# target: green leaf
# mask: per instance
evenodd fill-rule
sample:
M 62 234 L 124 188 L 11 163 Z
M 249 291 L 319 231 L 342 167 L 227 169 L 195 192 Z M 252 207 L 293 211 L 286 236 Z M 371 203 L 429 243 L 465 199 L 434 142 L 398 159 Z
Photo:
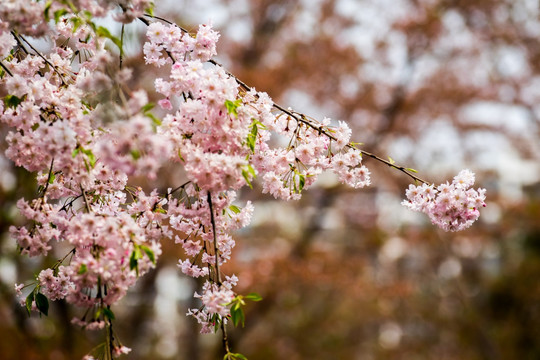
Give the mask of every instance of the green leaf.
M 238 99 L 234 101 L 228 100 L 225 101 L 225 104 L 228 114 L 231 114 L 236 117 L 238 116 L 237 108 L 241 105 L 242 101 L 241 99 Z
M 245 320 L 245 316 L 242 308 L 238 305 L 239 306 L 233 306 L 230 311 L 231 317 L 232 323 L 233 321 L 234 326 L 238 326 L 241 324 L 243 328 L 244 326 Z
M 103 308 L 103 311 L 104 317 L 110 319 L 108 320 L 113 320 L 115 319 L 115 315 L 114 315 L 113 311 L 108 308 Z
M 407 170 L 414 173 L 418 173 L 418 171 L 416 169 L 410 168 L 405 169 Z
M 223 360 L 248 360 L 247 357 L 242 354 L 238 353 L 233 353 L 227 352 L 229 353 L 225 354 Z
M 388 159 L 390 163 L 391 164 L 395 164 L 395 160 L 393 159 L 389 156 L 388 155 Z
M 258 128 L 257 123 L 254 122 L 251 128 L 251 130 L 247 138 L 247 144 L 253 154 L 255 147 L 258 131 Z
M 104 37 L 109 39 L 120 49 L 122 49 L 122 43 L 120 39 L 110 33 L 110 31 L 106 28 L 102 26 L 98 26 L 96 30 L 96 34 L 101 37 Z
M 141 110 L 144 114 L 145 113 L 151 110 L 155 107 L 155 104 L 153 103 L 149 103 L 145 105 L 141 108 Z
M 50 0 L 45 4 L 44 11 L 44 17 L 47 23 L 50 20 L 49 13 L 52 3 L 52 1 Z
M 144 114 L 145 116 L 150 118 L 155 126 L 160 126 L 162 123 L 162 121 L 155 116 L 155 115 L 148 111 L 146 112 L 144 112 Z
M 47 297 L 41 293 L 38 292 L 35 296 L 35 300 L 37 309 L 42 313 L 47 316 L 48 316 L 49 303 Z
M 239 206 L 234 205 L 230 205 L 229 208 L 232 211 L 237 214 L 241 212 L 241 208 L 237 207 Z
M 72 158 L 74 158 L 78 155 L 80 151 L 80 147 L 76 147 L 72 152 Z
M 248 170 L 246 169 L 242 169 L 242 176 L 243 176 L 245 180 L 247 185 L 251 188 L 253 188 L 250 179 L 249 174 L 250 174 Z
M 253 168 L 251 164 L 249 164 L 247 165 L 248 171 L 253 177 L 254 178 L 256 177 L 256 173 L 254 168 Z
M 130 265 L 130 270 L 135 270 L 137 276 L 139 275 L 138 268 L 138 261 L 141 257 L 142 256 L 139 248 L 136 244 L 135 247 L 131 254 L 130 258 L 129 267 Z
M 244 296 L 245 299 L 257 302 L 262 300 L 263 298 L 257 293 L 249 293 L 248 295 Z
M 26 95 L 25 95 L 21 98 L 18 97 L 14 95 L 6 95 L 3 100 L 6 107 L 10 107 L 14 109 L 21 103 L 23 102 L 26 97 Z
M 63 15 L 67 14 L 69 12 L 66 9 L 62 8 L 63 9 L 56 10 L 54 13 L 55 24 L 56 23 L 58 23 L 60 19 Z M 74 17 L 73 19 L 75 19 Z M 80 22 L 80 19 L 79 20 Z
M 73 24 L 73 28 L 72 32 L 74 33 L 79 29 L 82 24 L 83 26 L 83 20 L 77 16 L 73 16 L 75 17 L 70 17 L 69 20 Z M 90 35 L 88 35 L 84 42 L 87 43 L 90 37 Z
M 32 304 L 35 298 L 35 290 L 37 289 L 34 289 L 26 298 L 25 304 L 26 306 L 27 311 L 29 315 L 31 314 L 32 306 Z
M 81 265 L 77 273 L 80 275 L 81 275 L 87 272 L 88 271 L 87 266 L 86 264 L 81 264 Z
M 303 189 L 305 185 L 305 175 L 303 174 L 298 174 L 299 178 L 299 187 L 298 192 L 301 192 Z
M 141 154 L 139 150 L 135 149 L 134 149 L 130 151 L 130 153 L 132 157 L 134 160 L 138 160 L 141 156 Z
M 219 314 L 214 314 L 211 319 L 211 323 L 215 324 L 214 325 L 214 333 L 218 333 L 217 332 L 221 324 L 222 320 Z
M 49 185 L 50 184 L 53 184 L 55 179 L 55 175 L 52 171 L 51 174 L 48 180 Z
M 83 152 L 87 157 L 90 163 L 90 167 L 93 168 L 94 168 L 96 162 L 96 158 L 92 151 L 89 149 L 85 149 L 81 147 L 81 152 Z
M 153 250 L 148 247 L 144 245 L 141 245 L 140 247 L 146 254 L 150 260 L 153 264 L 156 264 L 155 255 L 153 251 Z

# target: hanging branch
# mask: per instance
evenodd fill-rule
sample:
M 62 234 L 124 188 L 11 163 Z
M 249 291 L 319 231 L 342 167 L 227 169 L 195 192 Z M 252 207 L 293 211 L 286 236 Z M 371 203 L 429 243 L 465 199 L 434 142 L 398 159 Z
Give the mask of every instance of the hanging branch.
M 219 266 L 219 251 L 217 241 L 216 228 L 215 219 L 212 201 L 211 193 L 212 192 L 208 191 L 207 196 L 207 200 L 209 205 L 212 230 L 213 234 L 213 238 L 215 258 L 215 282 L 221 287 L 221 276 Z M 230 350 L 228 342 L 228 337 L 224 319 L 223 318 L 221 322 L 222 338 L 222 342 L 224 350 L 227 355 L 230 354 Z
M 302 123 L 308 126 L 332 140 L 338 140 L 321 125 L 316 124 L 309 120 L 307 116 L 301 113 L 286 108 L 274 102 L 271 104 L 275 109 L 287 115 L 292 118 L 298 123 Z M 364 150 L 358 149 L 355 144 L 356 143 L 351 142 L 346 145 L 347 148 L 358 150 L 363 154 L 390 167 L 400 171 L 419 183 L 430 185 L 429 182 L 413 174 L 411 169 L 394 163 Z M 240 87 L 242 87 L 247 92 L 253 91 L 253 89 L 218 62 L 212 59 L 211 58 L 208 62 L 223 69 L 227 75 L 234 79 Z M 183 28 L 168 20 L 161 17 L 148 14 L 145 14 L 144 16 L 162 21 L 170 25 L 177 25 L 181 31 L 191 36 L 191 34 L 187 29 Z M 142 17 L 138 19 L 148 26 L 150 22 Z M 175 61 L 169 52 L 167 52 L 170 58 Z

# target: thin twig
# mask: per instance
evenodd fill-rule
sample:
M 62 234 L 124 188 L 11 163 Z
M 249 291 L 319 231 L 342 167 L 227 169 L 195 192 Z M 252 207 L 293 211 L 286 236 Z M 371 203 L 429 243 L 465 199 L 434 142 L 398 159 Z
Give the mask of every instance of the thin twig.
M 7 73 L 12 77 L 13 77 L 13 73 L 1 62 L 3 61 L 0 61 L 0 65 L 6 72 Z
M 219 266 L 219 251 L 217 241 L 216 228 L 212 200 L 211 194 L 208 190 L 207 197 L 208 203 L 209 205 L 211 222 L 213 234 L 214 249 L 215 255 L 215 278 L 216 276 L 215 282 L 221 287 L 221 276 Z M 223 318 L 221 323 L 222 337 L 222 342 L 225 353 L 228 354 L 230 353 L 230 350 L 228 342 L 228 337 L 224 319 Z
M 79 195 L 75 197 L 74 196 L 72 200 L 69 201 L 68 202 L 66 198 L 66 201 L 65 203 L 59 211 L 67 211 L 68 207 L 73 205 L 73 204 L 76 200 L 82 196 L 83 195 Z
M 62 259 L 57 260 L 57 261 L 52 267 L 52 269 L 54 269 L 60 266 L 69 255 L 74 254 L 75 254 L 76 250 L 76 248 L 74 248 L 68 252 Z
M 86 196 L 85 190 L 83 188 L 81 184 L 80 186 L 80 190 L 81 190 L 85 205 L 88 212 L 89 213 L 91 213 L 91 209 L 89 205 L 88 200 Z
M 208 191 L 207 198 L 208 202 L 210 211 L 211 222 L 213 234 L 214 249 L 215 255 L 215 273 L 216 277 L 215 282 L 219 285 L 221 286 L 221 276 L 219 268 L 219 251 L 217 241 L 216 229 L 215 220 L 212 201 L 211 193 L 209 192 Z
M 32 44 L 27 41 L 22 35 L 13 33 L 15 34 L 13 35 L 20 37 L 36 54 L 37 55 L 45 61 L 53 70 L 55 72 L 59 75 L 60 79 L 62 82 L 62 84 L 66 84 L 66 83 L 63 76 L 58 70 L 56 66 L 54 65 L 48 60 L 36 49 L 32 46 Z
M 125 24 L 122 24 L 121 31 L 121 35 L 120 39 L 121 45 L 120 49 L 119 62 L 119 68 L 121 69 L 123 65 L 123 61 L 124 49 L 123 51 L 124 45 L 124 40 Z
M 51 161 L 51 165 L 50 166 L 48 175 L 46 183 L 44 188 L 43 191 L 42 197 L 44 198 L 48 189 L 50 183 L 52 178 L 53 173 L 54 157 L 53 157 Z

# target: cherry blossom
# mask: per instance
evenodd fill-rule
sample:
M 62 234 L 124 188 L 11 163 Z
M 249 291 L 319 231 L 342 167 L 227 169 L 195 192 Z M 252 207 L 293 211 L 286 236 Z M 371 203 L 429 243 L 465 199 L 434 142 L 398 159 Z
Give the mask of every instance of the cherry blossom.
M 0 103 L 0 121 L 8 127 L 6 156 L 17 165 L 35 174 L 39 188 L 35 199 L 20 199 L 17 206 L 28 225 L 9 228 L 22 254 L 32 257 L 58 253 L 61 248 L 68 253 L 39 273 L 32 284 L 15 286 L 15 291 L 29 311 L 47 312 L 43 298 L 54 300 L 63 299 L 86 310 L 72 322 L 87 329 L 112 329 L 112 308 L 143 275 L 154 268 L 162 252 L 162 241 L 173 241 L 185 251 L 178 263 L 179 271 L 188 276 L 205 279 L 202 289 L 194 294 L 203 305 L 187 312 L 201 324 L 201 332 L 211 332 L 228 323 L 238 309 L 242 297 L 233 290 L 239 278 L 224 274 L 220 267 L 231 259 L 235 245 L 234 231 L 249 225 L 254 207 L 250 202 L 239 204 L 236 191 L 257 185 L 263 192 L 284 200 L 298 200 L 325 170 L 333 172 L 339 181 L 354 188 L 362 188 L 371 184 L 370 172 L 363 162 L 365 155 L 380 159 L 359 149 L 351 141 L 352 131 L 344 121 L 317 120 L 275 104 L 267 93 L 250 88 L 213 60 L 220 35 L 210 24 L 200 25 L 196 34 L 191 34 L 176 25 L 143 14 L 153 3 L 149 0 L 73 0 L 68 7 L 61 1 L 7 1 L 0 3 L 0 60 L 2 67 L 0 84 L 7 94 Z M 475 174 L 465 169 L 450 184 L 410 186 L 404 206 L 426 213 L 433 223 L 448 231 L 457 231 L 470 226 L 479 216 L 479 208 L 485 205 L 485 189 L 472 189 Z M 144 90 L 130 88 L 131 69 L 118 65 L 118 54 L 110 46 L 122 47 L 121 40 L 93 21 L 112 12 L 114 20 L 126 24 L 138 18 L 147 25 L 146 42 L 141 46 L 147 66 L 161 68 L 162 77 L 153 81 L 160 117 L 156 116 Z M 141 176 L 154 181 L 164 165 L 180 167 L 189 181 L 173 189 L 145 191 L 130 182 Z M 47 37 L 52 45 L 48 51 L 41 53 L 34 49 L 25 35 Z M 118 356 L 130 352 L 124 345 L 108 344 L 111 355 Z
M 475 189 L 471 188 L 475 180 L 475 175 L 470 170 L 465 169 L 455 176 L 451 184 L 446 183 L 438 186 L 424 184 L 417 186 L 411 184 L 406 192 L 407 200 L 403 200 L 403 205 L 415 211 L 419 211 L 428 215 L 433 224 L 438 226 L 446 231 L 459 231 L 468 228 L 477 220 L 480 215 L 479 209 L 486 206 L 485 201 L 485 189 Z

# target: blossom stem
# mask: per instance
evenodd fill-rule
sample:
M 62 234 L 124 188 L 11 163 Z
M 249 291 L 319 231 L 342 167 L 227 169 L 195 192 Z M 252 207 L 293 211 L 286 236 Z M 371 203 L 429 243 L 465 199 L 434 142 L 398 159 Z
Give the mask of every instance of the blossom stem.
M 221 276 L 219 266 L 219 251 L 217 241 L 216 229 L 214 213 L 213 209 L 211 193 L 208 190 L 207 198 L 209 206 L 210 212 L 211 223 L 212 227 L 214 248 L 215 258 L 215 282 L 219 285 L 221 285 Z
M 124 49 L 123 51 L 124 45 L 124 40 L 125 24 L 122 24 L 121 29 L 120 43 L 121 43 L 119 58 L 119 68 L 121 69 L 123 65 Z
M 83 197 L 86 209 L 87 209 L 88 213 L 91 213 L 91 209 L 87 198 L 86 195 L 85 191 L 82 186 L 83 185 L 80 185 L 80 189 L 82 193 L 82 197 Z
M 217 242 L 216 228 L 212 200 L 211 192 L 208 190 L 207 197 L 210 211 L 210 215 L 213 234 L 214 249 L 215 257 L 215 271 L 216 283 L 221 287 L 221 277 L 219 267 L 219 252 Z M 225 319 L 222 318 L 221 324 L 222 336 L 222 340 L 223 348 L 226 354 L 230 354 L 230 350 L 228 342 L 228 337 L 225 323 Z
M 48 175 L 46 183 L 44 189 L 43 188 L 42 198 L 44 198 L 48 189 L 50 182 L 52 178 L 53 173 L 54 157 L 53 157 L 51 161 L 51 165 L 50 166 Z
M 27 44 L 36 54 L 38 56 L 44 60 L 59 76 L 61 81 L 62 81 L 62 84 L 65 84 L 64 78 L 62 74 L 58 71 L 57 67 L 54 65 L 42 55 L 39 51 L 34 48 L 32 44 L 27 41 L 23 36 L 12 31 L 12 33 L 17 40 L 18 42 L 18 38 L 19 38 Z M 25 52 L 28 53 L 28 52 L 25 48 Z M 19 44 L 21 44 L 20 42 L 19 40 Z
M 12 78 L 13 74 L 0 60 L 0 65 L 4 70 L 8 74 L 9 74 Z

